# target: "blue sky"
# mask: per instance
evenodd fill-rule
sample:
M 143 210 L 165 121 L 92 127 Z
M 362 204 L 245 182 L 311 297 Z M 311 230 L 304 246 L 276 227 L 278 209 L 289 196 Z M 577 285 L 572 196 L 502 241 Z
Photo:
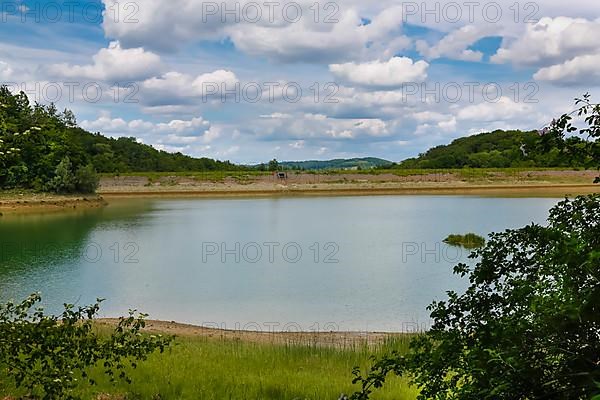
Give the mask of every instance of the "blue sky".
M 600 82 L 600 43 L 600 7 L 592 0 L 525 2 L 504 1 L 480 2 L 323 1 L 312 0 L 269 2 L 243 0 L 203 1 L 193 0 L 0 1 L 0 81 L 15 90 L 26 90 L 31 99 L 74 110 L 82 127 L 111 136 L 131 136 L 161 149 L 246 163 L 263 162 L 274 157 L 283 160 L 322 159 L 362 156 L 375 156 L 398 161 L 458 137 L 496 129 L 537 129 L 572 107 L 572 99 L 589 90 L 593 95 Z

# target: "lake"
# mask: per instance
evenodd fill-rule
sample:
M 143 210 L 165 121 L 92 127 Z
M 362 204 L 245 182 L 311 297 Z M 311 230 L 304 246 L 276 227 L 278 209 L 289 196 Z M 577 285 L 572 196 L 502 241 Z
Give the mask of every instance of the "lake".
M 463 290 L 468 283 L 452 274 L 452 267 L 459 262 L 469 262 L 468 251 L 446 246 L 442 241 L 448 234 L 473 232 L 481 235 L 523 226 L 532 222 L 544 223 L 549 209 L 559 200 L 544 198 L 500 198 L 449 196 L 384 196 L 374 197 L 271 198 L 267 199 L 157 199 L 112 201 L 107 208 L 48 214 L 5 216 L 0 218 L 0 300 L 21 299 L 33 292 L 41 291 L 47 311 L 58 312 L 64 302 L 83 305 L 105 297 L 101 316 L 119 316 L 134 308 L 149 313 L 151 318 L 232 329 L 294 331 L 352 330 L 357 331 L 412 331 L 428 328 L 429 320 L 425 307 L 432 301 L 444 299 L 446 290 Z

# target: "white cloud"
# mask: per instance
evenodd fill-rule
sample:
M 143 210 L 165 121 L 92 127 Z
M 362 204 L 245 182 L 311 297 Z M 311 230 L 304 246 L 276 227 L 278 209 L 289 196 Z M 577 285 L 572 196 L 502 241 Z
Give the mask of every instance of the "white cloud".
M 387 121 L 375 118 L 371 119 L 347 118 L 330 118 L 322 114 L 305 113 L 295 115 L 290 119 L 261 118 L 253 122 L 249 130 L 259 137 L 282 140 L 286 138 L 293 140 L 294 148 L 301 148 L 302 144 L 306 143 L 308 148 L 309 140 L 346 140 L 360 138 L 383 138 L 389 136 L 392 132 Z
M 593 54 L 576 57 L 564 63 L 540 69 L 537 73 L 534 74 L 534 78 L 539 81 L 546 81 L 557 82 L 563 84 L 587 85 L 600 83 L 600 54 Z
M 407 57 L 394 57 L 387 61 L 381 61 L 377 60 L 360 64 L 355 63 L 333 64 L 329 66 L 330 71 L 337 77 L 354 84 L 367 87 L 378 88 L 387 88 L 398 87 L 410 82 L 423 82 L 427 77 L 427 71 L 429 64 L 424 61 L 419 61 L 415 62 L 411 59 Z
M 600 42 L 593 39 L 600 36 L 600 20 L 592 21 L 581 18 L 558 17 L 556 18 L 542 18 L 537 24 L 527 24 L 526 30 L 523 35 L 515 39 L 505 39 L 501 47 L 490 61 L 497 63 L 505 63 L 509 62 L 518 65 L 525 65 L 546 66 L 560 63 L 578 56 L 600 51 Z
M 247 54 L 267 57 L 278 61 L 295 62 L 325 63 L 351 60 L 361 56 L 390 57 L 397 51 L 410 45 L 410 39 L 398 34 L 402 24 L 402 8 L 396 5 L 388 7 L 373 17 L 370 24 L 364 26 L 357 5 L 347 4 L 334 10 L 317 3 L 319 14 L 315 14 L 315 2 L 311 0 L 300 0 L 288 3 L 301 7 L 301 18 L 296 21 L 282 4 L 271 6 L 250 0 L 226 0 L 216 3 L 216 13 L 208 12 L 206 1 L 174 0 L 167 2 L 159 0 L 145 0 L 135 14 L 136 23 L 127 23 L 123 18 L 116 20 L 111 13 L 105 12 L 103 27 L 107 37 L 115 38 L 128 47 L 141 46 L 162 51 L 170 51 L 185 44 L 203 41 L 220 41 L 229 38 L 236 48 Z M 103 0 L 107 10 L 121 9 L 121 15 L 131 14 L 116 0 Z M 259 5 L 261 17 L 254 23 L 249 12 L 243 12 L 249 4 Z M 235 15 L 224 14 L 224 10 L 236 10 L 239 17 L 236 22 Z M 336 21 L 327 21 L 328 16 Z
M 305 140 L 299 140 L 289 144 L 290 147 L 294 149 L 303 149 L 305 146 Z
M 118 41 L 114 41 L 109 44 L 108 48 L 100 49 L 93 57 L 93 64 L 87 65 L 70 65 L 65 63 L 52 65 L 48 68 L 50 73 L 54 75 L 70 78 L 79 78 L 106 81 L 135 81 L 153 76 L 159 73 L 162 67 L 161 61 L 159 56 L 151 52 L 147 52 L 142 48 L 123 49 Z
M 458 111 L 457 118 L 460 120 L 483 122 L 508 120 L 517 118 L 532 114 L 533 110 L 532 106 L 529 104 L 516 102 L 507 97 L 502 97 L 496 102 L 484 102 L 468 106 L 463 108 Z
M 14 72 L 10 65 L 6 62 L 0 61 L 0 79 L 5 80 L 7 80 L 11 78 Z
M 280 26 L 253 24 L 239 24 L 228 28 L 228 35 L 236 47 L 247 54 L 256 55 L 292 62 L 300 61 L 317 62 L 325 62 L 340 59 L 347 59 L 355 57 L 363 50 L 366 38 L 360 27 L 360 17 L 351 9 L 343 14 L 337 23 L 317 25 L 310 22 L 305 18 L 296 23 L 291 23 Z
M 110 112 L 102 111 L 96 120 L 85 120 L 80 123 L 81 127 L 87 130 L 115 136 L 129 136 L 133 135 L 142 139 L 145 143 L 164 144 L 168 141 L 169 144 L 198 143 L 209 143 L 220 136 L 220 131 L 212 127 L 210 123 L 201 117 L 192 118 L 189 120 L 179 120 L 177 119 L 166 122 L 155 123 L 138 119 L 127 121 L 122 118 L 112 118 Z
M 276 112 L 276 113 L 260 115 L 260 118 L 271 119 L 285 119 L 292 118 L 291 114 L 283 113 Z
M 435 45 L 431 46 L 424 40 L 420 40 L 416 42 L 416 48 L 423 57 L 430 60 L 445 57 L 452 59 L 467 61 L 473 61 L 477 62 L 482 60 L 483 56 L 481 52 L 468 49 L 468 47 L 472 45 L 482 38 L 493 32 L 490 26 L 482 26 L 468 25 L 453 31 L 440 40 Z
M 195 76 L 172 71 L 165 74 L 159 77 L 154 77 L 141 82 L 139 85 L 142 103 L 147 105 L 156 106 L 176 105 L 187 100 L 195 98 L 201 98 L 207 100 L 215 96 L 219 97 L 223 89 L 228 90 L 235 90 L 236 85 L 239 81 L 235 74 L 231 71 L 227 70 L 217 70 L 212 72 L 202 74 Z

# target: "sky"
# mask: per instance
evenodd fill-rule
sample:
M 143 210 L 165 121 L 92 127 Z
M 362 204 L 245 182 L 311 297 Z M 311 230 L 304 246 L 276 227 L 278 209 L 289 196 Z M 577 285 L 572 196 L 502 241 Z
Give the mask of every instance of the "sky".
M 492 1 L 294 0 L 204 0 L 0 1 L 0 82 L 14 91 L 24 90 L 32 100 L 74 110 L 80 127 L 112 137 L 127 136 L 160 149 L 242 163 L 260 163 L 275 158 L 279 160 L 329 159 L 372 156 L 398 161 L 415 156 L 433 146 L 448 143 L 456 138 L 499 129 L 541 129 L 557 116 L 574 109 L 573 99 L 587 92 L 600 95 L 600 4 L 595 0 Z

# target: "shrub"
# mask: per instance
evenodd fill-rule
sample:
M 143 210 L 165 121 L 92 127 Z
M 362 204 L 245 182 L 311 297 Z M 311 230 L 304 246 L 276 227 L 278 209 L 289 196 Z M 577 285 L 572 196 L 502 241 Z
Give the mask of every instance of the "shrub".
M 76 188 L 77 192 L 87 194 L 95 192 L 99 184 L 99 178 L 96 172 L 91 164 L 79 168 L 76 173 Z
M 600 194 L 563 201 L 551 209 L 548 226 L 531 225 L 520 229 L 493 234 L 485 247 L 474 252 L 471 257 L 479 259 L 474 268 L 461 263 L 455 267 L 455 274 L 469 277 L 470 285 L 463 295 L 448 291 L 448 299 L 428 306 L 434 323 L 429 331 L 413 340 L 408 355 L 393 354 L 377 361 L 364 377 L 356 368 L 354 382 L 361 384 L 361 391 L 353 395 L 352 399 L 368 399 L 373 390 L 383 385 L 389 373 L 409 376 L 420 389 L 419 399 L 589 399 L 600 394 L 600 258 Z
M 99 183 L 99 179 L 91 163 L 85 166 L 79 167 L 75 173 L 73 173 L 73 167 L 69 158 L 65 157 L 61 161 L 56 168 L 54 176 L 47 186 L 47 189 L 56 193 L 68 194 L 69 193 L 82 193 L 87 194 L 95 192 Z
M 122 379 L 130 382 L 124 371 L 124 366 L 129 365 L 135 368 L 138 362 L 146 359 L 148 355 L 169 345 L 171 338 L 142 335 L 139 331 L 145 326 L 144 319 L 146 314 L 140 314 L 136 317 L 132 310 L 128 318 L 121 318 L 119 324 L 110 335 L 99 336 L 93 329 L 93 319 L 98 314 L 100 300 L 94 305 L 76 308 L 72 305 L 66 303 L 64 311 L 60 317 L 44 315 L 42 308 L 32 308 L 42 300 L 38 294 L 34 294 L 19 304 L 10 302 L 0 307 L 0 364 L 17 386 L 29 390 L 28 398 L 48 400 L 65 399 L 76 399 L 73 391 L 80 382 L 96 383 L 86 375 L 91 367 L 100 363 L 111 380 Z
M 57 166 L 55 170 L 54 176 L 48 185 L 48 190 L 58 193 L 71 193 L 75 192 L 76 186 L 76 179 L 72 171 L 72 165 L 70 159 L 65 156 Z

